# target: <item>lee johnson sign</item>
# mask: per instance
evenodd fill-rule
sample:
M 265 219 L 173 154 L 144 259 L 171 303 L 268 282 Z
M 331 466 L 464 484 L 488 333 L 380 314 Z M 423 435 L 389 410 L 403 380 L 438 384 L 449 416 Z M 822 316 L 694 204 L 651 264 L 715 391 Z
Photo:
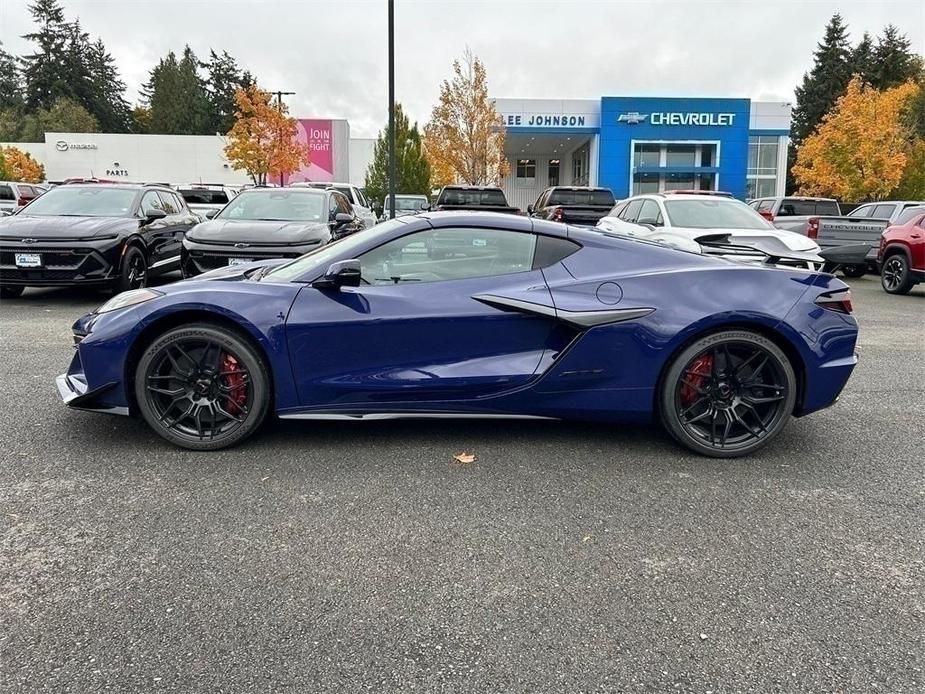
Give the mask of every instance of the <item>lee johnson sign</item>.
M 520 126 L 537 127 L 585 127 L 585 115 L 554 114 L 503 114 L 501 118 L 503 125 L 516 127 Z

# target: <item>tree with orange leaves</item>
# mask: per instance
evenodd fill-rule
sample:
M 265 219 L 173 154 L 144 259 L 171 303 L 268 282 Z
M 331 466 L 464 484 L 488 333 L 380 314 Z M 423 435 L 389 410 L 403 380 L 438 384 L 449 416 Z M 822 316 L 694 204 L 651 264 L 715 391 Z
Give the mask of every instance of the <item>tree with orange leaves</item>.
M 442 82 L 438 104 L 433 108 L 430 121 L 425 127 L 424 141 L 426 154 L 431 166 L 433 184 L 441 185 L 457 182 L 475 185 L 497 185 L 509 169 L 504 153 L 505 132 L 500 116 L 488 94 L 487 77 L 484 64 L 467 49 L 462 61 L 454 60 L 452 80 Z
M 44 180 L 45 175 L 44 167 L 29 154 L 15 147 L 0 147 L 0 180 L 6 180 L 29 183 L 38 183 Z
M 793 174 L 803 194 L 831 196 L 849 201 L 882 200 L 896 188 L 903 176 L 913 144 L 913 135 L 904 116 L 920 87 L 911 81 L 889 89 L 877 90 L 863 83 L 858 76 L 849 83 L 846 91 L 810 136 L 805 139 L 799 148 Z
M 310 163 L 310 154 L 308 146 L 296 141 L 297 127 L 296 119 L 288 116 L 287 106 L 273 106 L 270 93 L 262 90 L 253 84 L 235 92 L 236 111 L 234 124 L 227 135 L 228 141 L 223 151 L 235 170 L 245 170 L 256 185 L 266 184 L 269 176 L 273 178 L 290 174 Z

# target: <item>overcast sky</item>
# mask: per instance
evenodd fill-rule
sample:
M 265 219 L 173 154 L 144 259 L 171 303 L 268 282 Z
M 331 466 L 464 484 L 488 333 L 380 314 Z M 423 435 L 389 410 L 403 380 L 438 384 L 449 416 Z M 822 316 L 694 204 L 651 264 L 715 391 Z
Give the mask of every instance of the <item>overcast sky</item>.
M 790 101 L 829 16 L 840 11 L 856 41 L 865 30 L 877 35 L 885 24 L 894 23 L 913 40 L 914 49 L 925 55 L 925 0 L 870 1 L 697 0 L 665 2 L 655 0 L 578 2 L 396 0 L 396 94 L 414 118 L 426 122 L 442 79 L 449 76 L 452 62 L 468 46 L 486 63 L 491 94 L 496 97 L 597 98 L 603 95 L 727 96 Z M 374 136 L 387 119 L 387 0 L 321 2 L 310 0 L 64 0 L 67 18 L 79 17 L 86 32 L 101 37 L 115 58 L 133 104 L 150 68 L 170 49 L 179 52 L 187 42 L 201 58 L 210 48 L 227 50 L 267 88 L 297 92 L 289 101 L 293 116 L 348 118 L 353 137 Z M 0 37 L 7 51 L 21 55 L 28 46 L 19 36 L 33 28 L 25 0 L 0 0 Z

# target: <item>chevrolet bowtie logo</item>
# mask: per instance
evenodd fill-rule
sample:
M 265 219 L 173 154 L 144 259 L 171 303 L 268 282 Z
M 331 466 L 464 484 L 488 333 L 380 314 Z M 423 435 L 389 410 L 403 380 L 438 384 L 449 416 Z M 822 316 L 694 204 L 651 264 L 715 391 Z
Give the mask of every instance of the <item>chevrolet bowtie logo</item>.
M 628 124 L 638 124 L 645 121 L 648 117 L 648 114 L 641 114 L 637 112 L 630 112 L 619 115 L 617 122 L 624 122 Z
M 24 244 L 32 244 L 37 243 L 37 239 L 29 238 L 25 238 L 20 241 Z
M 233 247 L 241 249 L 246 248 L 250 245 L 246 243 L 235 243 Z

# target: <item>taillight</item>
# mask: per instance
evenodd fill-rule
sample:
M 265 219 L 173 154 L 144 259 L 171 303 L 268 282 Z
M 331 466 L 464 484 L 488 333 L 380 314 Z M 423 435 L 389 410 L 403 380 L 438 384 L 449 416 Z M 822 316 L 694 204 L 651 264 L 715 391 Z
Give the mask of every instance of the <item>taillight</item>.
M 19 197 L 17 201 L 17 205 L 21 207 L 27 205 L 30 200 L 29 198 L 21 197 Z
M 772 222 L 774 221 L 774 213 L 769 210 L 765 210 L 763 211 L 759 211 L 759 215 L 765 218 L 767 221 Z
M 553 221 L 562 222 L 564 219 L 564 214 L 562 208 L 556 208 L 553 214 L 552 219 Z
M 813 239 L 817 239 L 819 230 L 819 218 L 815 217 L 810 217 L 807 222 L 807 234 L 808 238 Z
M 821 294 L 815 299 L 815 303 L 823 308 L 847 314 L 852 313 L 853 309 L 850 289 L 838 290 Z

